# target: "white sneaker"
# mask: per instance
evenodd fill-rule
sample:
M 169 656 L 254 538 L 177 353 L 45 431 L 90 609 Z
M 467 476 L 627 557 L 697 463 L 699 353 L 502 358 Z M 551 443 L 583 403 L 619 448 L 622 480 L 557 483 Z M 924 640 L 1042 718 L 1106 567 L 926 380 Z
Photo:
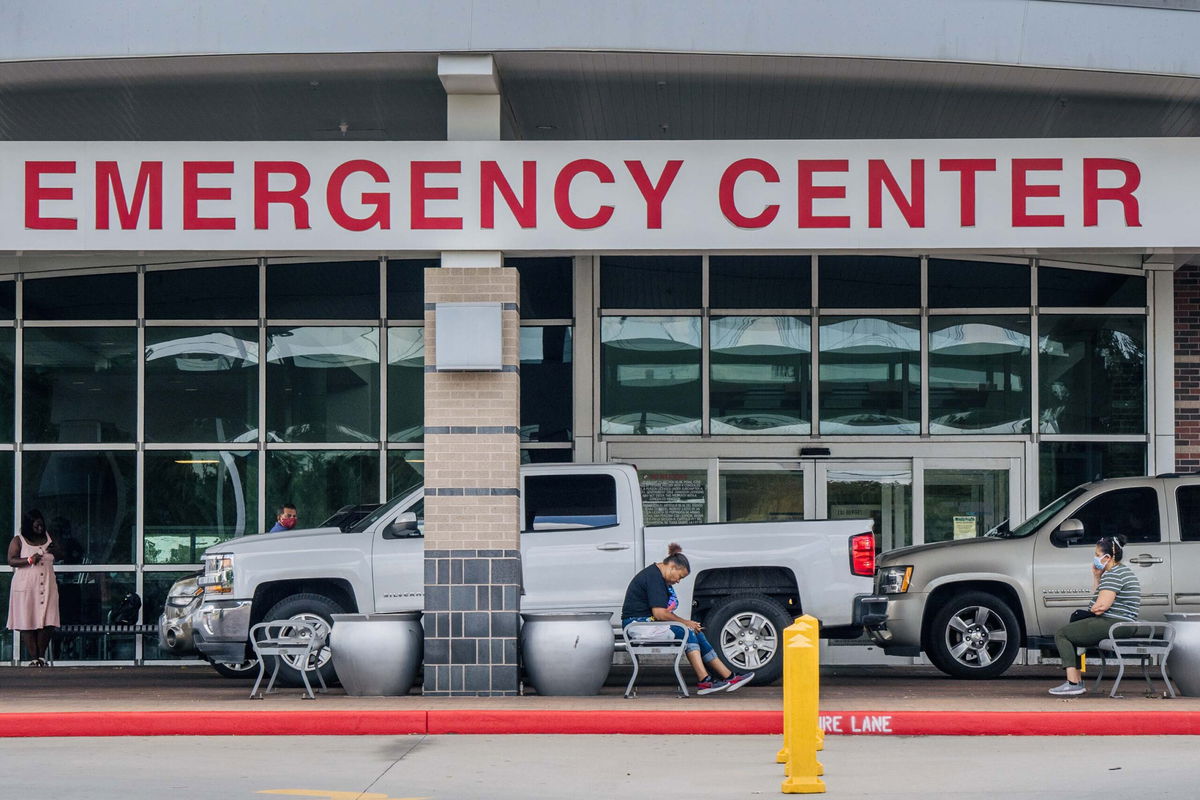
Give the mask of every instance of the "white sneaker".
M 1076 696 L 1085 694 L 1087 690 L 1082 682 L 1075 684 L 1065 681 L 1060 685 L 1049 690 L 1049 694 L 1057 696 Z

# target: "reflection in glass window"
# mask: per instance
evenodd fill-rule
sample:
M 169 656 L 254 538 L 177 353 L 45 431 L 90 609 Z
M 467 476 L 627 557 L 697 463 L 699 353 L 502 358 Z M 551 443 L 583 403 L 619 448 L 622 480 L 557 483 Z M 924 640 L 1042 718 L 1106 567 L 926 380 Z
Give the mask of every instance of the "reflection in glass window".
M 556 448 L 552 449 L 540 448 L 522 448 L 520 458 L 520 464 L 545 463 L 568 463 L 572 461 L 573 452 L 571 448 Z
M 955 470 L 925 469 L 924 474 L 924 543 L 982 536 L 1009 516 L 1009 474 L 1007 470 Z
M 1044 505 L 1075 487 L 1097 479 L 1146 475 L 1146 444 L 1136 442 L 1042 442 L 1039 446 L 1040 476 L 1040 504 Z
M 365 261 L 308 263 L 269 263 L 267 269 L 267 313 L 269 318 L 282 320 L 331 319 L 367 320 L 380 318 L 379 291 L 379 261 Z
M 715 308 L 738 309 L 779 309 L 806 308 L 811 305 L 811 256 L 710 256 L 709 262 L 710 306 Z
M 697 308 L 701 305 L 702 261 L 701 256 L 605 256 L 600 259 L 601 307 L 621 309 L 674 309 Z
M 64 555 L 63 564 L 116 564 L 133 562 L 136 500 L 135 481 L 135 453 L 131 451 L 27 451 L 23 453 L 22 510 L 37 508 L 42 512 L 51 535 L 61 545 Z
M 952 317 L 934 316 L 929 318 L 929 377 L 930 433 L 1029 433 L 1030 401 L 1030 323 L 1027 317 L 1005 316 Z
M 0 441 L 11 442 L 14 438 L 15 359 L 15 331 L 11 328 L 0 327 Z
M 343 506 L 379 502 L 379 460 L 377 451 L 342 451 L 328 450 L 310 451 L 268 450 L 266 465 L 266 504 L 269 509 L 290 501 L 296 505 L 303 526 L 317 526 Z
M 255 328 L 149 327 L 145 332 L 145 436 L 147 441 L 166 442 L 219 442 L 252 441 L 257 437 L 258 357 L 258 334 Z
M 912 472 L 907 469 L 857 469 L 831 470 L 827 472 L 827 503 L 829 519 L 869 519 L 873 521 L 872 529 L 875 534 L 877 551 L 885 551 L 912 544 Z
M 387 495 L 389 500 L 394 498 L 402 492 L 422 483 L 424 470 L 424 450 L 388 450 L 387 455 Z
M 700 319 L 696 317 L 604 317 L 601 322 L 601 432 L 607 434 L 699 434 L 701 430 L 701 349 Z
M 26 328 L 24 334 L 24 437 L 27 442 L 49 443 L 124 442 L 133 441 L 136 419 L 136 330 L 132 328 Z
M 918 317 L 823 317 L 820 322 L 820 434 L 914 434 L 919 432 L 920 404 L 920 327 Z
M 207 547 L 234 537 L 257 533 L 257 455 L 253 452 L 209 451 L 147 451 L 145 455 L 144 522 L 144 562 L 158 564 L 195 564 L 200 562 L 202 551 Z
M 1052 268 L 1043 266 L 1038 268 L 1038 305 L 1042 307 L 1111 307 L 1140 308 L 1147 304 L 1145 276 L 1113 273 L 1087 270 Z
M 15 294 L 15 281 L 11 280 L 0 280 L 0 319 L 11 320 L 15 318 L 16 303 Z
M 1072 512 L 1072 517 L 1083 523 L 1083 536 L 1077 545 L 1096 545 L 1100 539 L 1123 535 L 1129 544 L 1155 543 L 1161 541 L 1158 491 L 1152 487 L 1129 487 L 1104 492 L 1087 501 L 1083 506 Z
M 134 572 L 85 572 L 73 573 L 59 572 L 58 576 L 61 620 L 63 626 L 109 624 L 111 615 L 119 609 L 127 596 L 136 591 L 136 580 Z M 135 637 L 131 634 L 111 634 L 106 636 L 80 635 L 61 632 L 55 639 L 55 658 L 60 661 L 93 660 L 132 660 L 135 656 Z M 148 615 L 158 612 L 144 606 L 142 612 Z
M 145 275 L 145 306 L 147 319 L 212 320 L 251 320 L 259 318 L 258 266 L 248 265 L 169 270 L 148 270 Z
M 395 442 L 420 442 L 423 436 L 424 402 L 424 327 L 395 327 L 388 329 L 388 371 L 387 375 L 388 413 L 388 440 Z
M 1039 322 L 1039 399 L 1041 432 L 1056 434 L 1139 434 L 1146 432 L 1145 409 L 1146 378 L 1145 323 L 1144 317 L 1041 315 Z
M 82 275 L 64 277 L 31 279 L 24 282 L 22 291 L 23 317 L 27 320 L 130 320 L 137 317 L 137 277 L 134 272 L 122 273 Z
M 572 361 L 572 328 L 565 326 L 544 327 L 522 326 L 520 330 L 520 364 L 521 374 L 520 429 L 522 441 L 549 442 L 566 442 L 571 440 L 573 366 Z
M 715 435 L 745 433 L 768 434 L 809 434 L 811 429 L 810 414 L 811 326 L 807 318 L 788 316 L 768 317 L 737 316 L 712 318 L 710 322 L 710 344 L 711 354 L 710 377 L 711 433 Z
M 818 305 L 823 308 L 917 308 L 920 304 L 920 259 L 911 257 L 846 255 L 842 256 L 821 256 L 818 262 L 819 272 Z
M 165 606 L 168 594 L 172 585 L 182 578 L 195 574 L 194 569 L 185 571 L 157 572 L 143 572 L 143 615 L 146 620 L 152 622 Z M 196 657 L 192 655 L 181 655 L 160 648 L 157 634 L 143 636 L 143 656 L 146 661 L 167 659 L 174 660 L 184 659 L 191 660 Z
M 293 442 L 369 442 L 378 440 L 379 408 L 378 331 L 375 327 L 341 327 L 268 328 L 267 347 L 267 440 Z
M 936 308 L 1027 307 L 1031 304 L 1030 281 L 1031 270 L 1027 263 L 1020 264 L 929 258 L 928 263 L 928 305 Z
M 724 522 L 804 520 L 804 487 L 803 472 L 798 469 L 762 470 L 724 470 L 720 471 L 719 520 Z

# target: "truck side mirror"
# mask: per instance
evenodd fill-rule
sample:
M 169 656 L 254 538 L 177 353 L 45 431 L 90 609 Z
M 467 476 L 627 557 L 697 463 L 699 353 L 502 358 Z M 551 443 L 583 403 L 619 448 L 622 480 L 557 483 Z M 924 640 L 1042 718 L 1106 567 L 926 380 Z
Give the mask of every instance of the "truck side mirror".
M 393 539 L 408 538 L 420 535 L 418 521 L 416 514 L 412 512 L 403 512 L 384 528 L 382 535 L 384 539 Z
M 1061 523 L 1052 536 L 1052 542 L 1057 546 L 1069 546 L 1077 543 L 1084 538 L 1084 526 L 1081 520 L 1074 518 L 1070 518 Z

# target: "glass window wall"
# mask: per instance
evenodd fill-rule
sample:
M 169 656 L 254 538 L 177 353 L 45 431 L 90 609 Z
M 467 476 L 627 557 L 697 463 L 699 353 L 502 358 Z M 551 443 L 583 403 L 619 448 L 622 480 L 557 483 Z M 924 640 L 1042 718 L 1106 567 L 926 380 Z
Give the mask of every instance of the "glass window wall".
M 266 484 L 267 528 L 274 524 L 274 509 L 289 502 L 297 507 L 301 526 L 317 526 L 343 506 L 379 502 L 379 456 L 377 450 L 268 450 L 266 462 Z
M 919 432 L 920 410 L 920 322 L 918 317 L 822 317 L 820 323 L 820 434 L 914 434 Z
M 135 453 L 131 451 L 47 451 L 37 450 L 22 453 L 22 510 L 36 509 L 42 512 L 52 537 L 58 542 L 64 553 L 63 564 L 125 564 L 134 562 L 135 521 L 136 513 Z
M 1009 470 L 925 469 L 923 473 L 924 487 L 924 542 L 928 543 L 981 536 L 1008 517 L 1009 501 Z
M 874 467 L 848 464 L 844 466 L 831 465 L 826 474 L 827 518 L 832 519 L 872 519 L 877 550 L 885 551 L 912 544 L 912 473 L 909 467 Z
M 254 451 L 149 451 L 145 453 L 144 524 L 144 564 L 198 564 L 205 548 L 233 537 L 257 533 L 257 455 Z
M 1074 307 L 1141 308 L 1147 304 L 1146 283 L 1145 276 L 1080 269 L 1069 269 L 1040 266 L 1038 270 L 1038 305 L 1042 307 Z
M 133 271 L 122 273 L 96 274 L 61 277 L 31 279 L 23 282 L 23 319 L 29 320 L 131 320 L 137 318 L 137 275 Z
M 356 320 L 380 319 L 379 293 L 380 265 L 376 259 L 369 261 L 300 263 L 269 263 L 267 270 L 267 316 L 273 319 L 295 320 L 310 319 L 333 320 L 339 319 Z
M 812 305 L 811 256 L 710 256 L 709 264 L 710 307 L 730 309 L 778 309 L 807 308 Z
M 848 256 L 820 256 L 819 261 L 819 293 L 817 303 L 821 308 L 837 309 L 844 308 L 915 308 L 921 305 L 920 276 L 920 259 L 907 257 L 846 255 Z
M 928 262 L 928 303 L 931 308 L 1029 307 L 1031 303 L 1029 264 L 942 259 L 930 258 Z
M 934 316 L 929 318 L 929 429 L 932 434 L 966 433 L 1028 433 L 1030 429 L 1031 398 L 1030 377 L 1030 323 L 1027 317 L 1005 316 Z
M 378 440 L 380 390 L 378 329 L 371 327 L 306 327 L 268 328 L 267 341 L 267 435 L 269 440 L 284 442 L 369 442 Z
M 259 270 L 256 264 L 234 266 L 184 269 L 150 270 L 145 273 L 145 315 L 148 320 L 256 320 L 259 316 Z
M 527 442 L 570 442 L 572 435 L 573 395 L 572 330 L 569 326 L 522 326 L 520 330 L 521 405 L 520 410 L 521 440 Z
M 719 476 L 719 520 L 723 522 L 780 521 L 804 519 L 804 473 L 798 469 L 722 469 Z
M 126 597 L 136 591 L 136 574 L 131 571 L 104 571 L 100 572 L 58 572 L 61 623 L 65 626 L 76 625 L 101 625 L 109 623 L 111 614 L 120 608 Z M 127 661 L 135 659 L 135 636 L 131 634 L 60 634 L 55 641 L 55 659 L 59 661 L 100 660 L 113 660 Z
M 710 319 L 710 429 L 712 434 L 809 434 L 811 429 L 811 327 L 808 318 L 791 316 L 730 316 Z
M 388 440 L 394 442 L 418 442 L 423 440 L 424 398 L 424 363 L 425 347 L 423 327 L 393 327 L 388 329 L 387 357 L 388 361 L 387 381 L 388 401 Z
M 148 327 L 145 331 L 145 439 L 151 442 L 232 442 L 256 440 L 258 419 L 258 332 L 256 328 L 182 327 Z
M 1041 315 L 1039 335 L 1040 431 L 1051 434 L 1140 434 L 1146 432 L 1146 362 L 1145 317 L 1080 315 Z
M 1040 505 L 1045 505 L 1076 486 L 1102 478 L 1137 476 L 1146 474 L 1146 444 L 1139 442 L 1090 442 L 1044 441 L 1039 445 L 1040 475 Z
M 97 327 L 25 328 L 23 381 L 24 437 L 26 442 L 45 443 L 134 442 L 136 427 L 137 384 L 135 328 Z
M 698 308 L 701 304 L 702 257 L 698 256 L 605 256 L 600 259 L 600 291 L 602 307 L 618 309 L 677 309 Z
M 701 330 L 699 317 L 631 317 L 603 317 L 601 324 L 601 432 L 608 434 L 697 434 L 701 432 Z

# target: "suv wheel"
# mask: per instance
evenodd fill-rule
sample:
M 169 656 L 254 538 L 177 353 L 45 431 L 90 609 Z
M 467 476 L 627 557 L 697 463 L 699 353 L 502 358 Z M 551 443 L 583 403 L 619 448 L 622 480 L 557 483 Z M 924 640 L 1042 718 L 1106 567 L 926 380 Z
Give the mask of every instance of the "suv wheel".
M 335 685 L 336 679 L 328 639 L 332 624 L 332 615 L 345 613 L 345 609 L 336 601 L 326 596 L 312 593 L 302 593 L 285 598 L 274 605 L 267 613 L 264 621 L 271 621 L 292 619 L 315 623 L 321 641 L 315 662 L 327 685 Z M 304 684 L 299 673 L 299 658 L 284 656 L 280 666 L 278 683 L 291 687 L 300 687 Z M 267 674 L 273 669 L 273 664 L 266 664 Z M 315 683 L 315 676 L 309 675 L 310 683 Z
M 942 671 L 954 677 L 980 679 L 998 677 L 1013 663 L 1020 648 L 1020 627 L 1016 616 L 1007 603 L 994 595 L 984 592 L 965 592 L 954 596 L 937 611 L 932 620 L 926 651 L 932 663 Z
M 733 596 L 715 606 L 705 617 L 705 634 L 725 664 L 736 672 L 755 671 L 754 683 L 764 685 L 777 681 L 783 673 L 782 631 L 794 621 L 781 604 L 766 595 L 747 595 Z

